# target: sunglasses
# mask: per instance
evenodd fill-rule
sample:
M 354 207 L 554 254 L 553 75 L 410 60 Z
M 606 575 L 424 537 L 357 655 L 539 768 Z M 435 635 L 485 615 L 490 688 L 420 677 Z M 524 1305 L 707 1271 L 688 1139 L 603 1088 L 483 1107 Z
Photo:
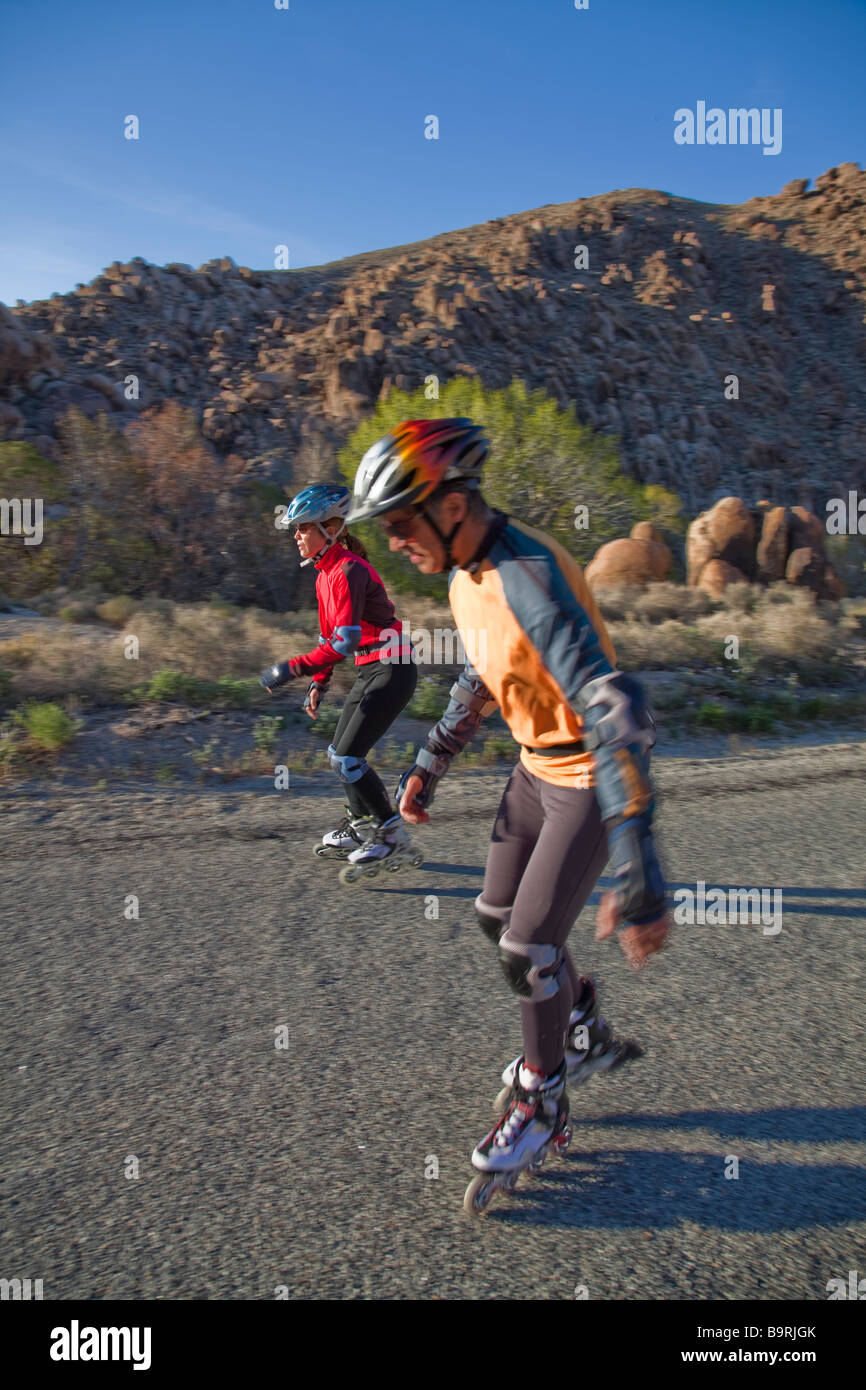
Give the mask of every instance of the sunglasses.
M 391 521 L 382 518 L 381 523 L 386 536 L 401 539 L 407 539 L 411 536 L 417 525 L 420 518 L 421 512 L 420 508 L 414 510 L 413 515 L 407 519 Z

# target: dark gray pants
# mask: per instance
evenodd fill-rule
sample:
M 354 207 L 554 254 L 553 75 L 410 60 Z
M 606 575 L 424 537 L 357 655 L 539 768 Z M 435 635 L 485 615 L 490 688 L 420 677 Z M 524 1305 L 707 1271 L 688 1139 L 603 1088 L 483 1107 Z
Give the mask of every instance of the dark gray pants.
M 520 1000 L 527 1065 L 549 1074 L 555 1072 L 563 1060 L 568 1021 L 579 990 L 578 977 L 565 943 L 576 918 L 588 900 L 608 858 L 607 839 L 594 790 L 559 787 L 536 778 L 519 762 L 505 789 L 495 820 L 478 910 L 503 922 L 502 947 L 512 951 L 516 960 L 551 961 L 537 966 L 532 997 Z

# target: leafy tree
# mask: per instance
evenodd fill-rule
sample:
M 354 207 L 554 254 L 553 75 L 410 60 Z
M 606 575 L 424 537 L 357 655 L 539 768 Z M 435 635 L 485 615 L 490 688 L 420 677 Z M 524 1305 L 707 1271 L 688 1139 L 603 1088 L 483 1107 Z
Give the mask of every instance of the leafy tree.
M 0 534 L 0 589 L 11 599 L 27 599 L 57 583 L 66 539 L 66 528 L 62 520 L 45 517 L 45 509 L 66 500 L 67 493 L 58 466 L 41 456 L 32 445 L 18 441 L 0 442 L 0 498 L 10 504 L 30 499 L 32 523 L 36 521 L 35 504 L 41 500 L 43 509 L 42 538 L 40 544 L 26 544 L 23 535 Z M 9 509 L 10 525 L 13 512 Z
M 230 491 L 240 472 L 243 462 L 236 456 L 222 464 L 208 442 L 201 435 L 196 413 L 171 400 L 146 411 L 126 431 L 135 474 L 140 478 L 139 522 L 155 549 L 153 580 L 177 599 L 194 598 L 214 587 L 224 570 L 223 555 L 232 533 L 233 500 Z
M 148 583 L 156 552 L 143 527 L 141 510 L 144 475 L 121 431 L 114 427 L 103 412 L 92 421 L 74 406 L 63 416 L 58 429 L 62 464 L 70 510 L 69 525 L 72 543 L 59 579 L 65 585 L 99 584 L 107 590 L 137 593 Z
M 481 486 L 487 502 L 558 539 L 584 565 L 603 543 L 626 535 L 637 520 L 650 520 L 669 527 L 676 522 L 680 505 L 677 496 L 659 487 L 644 487 L 623 475 L 615 440 L 579 423 L 572 408 L 564 409 L 541 389 L 530 391 L 517 379 L 504 389 L 488 390 L 475 378 L 456 378 L 441 388 L 438 401 L 427 401 L 423 387 L 411 393 L 393 390 L 355 430 L 339 453 L 340 471 L 351 487 L 362 454 L 382 435 L 404 419 L 466 416 L 483 425 L 491 446 Z M 391 553 L 378 521 L 354 528 L 368 549 L 371 561 L 389 584 L 399 590 L 445 596 L 444 577 L 426 577 L 406 568 L 405 560 Z M 588 508 L 588 527 L 579 530 L 580 507 Z

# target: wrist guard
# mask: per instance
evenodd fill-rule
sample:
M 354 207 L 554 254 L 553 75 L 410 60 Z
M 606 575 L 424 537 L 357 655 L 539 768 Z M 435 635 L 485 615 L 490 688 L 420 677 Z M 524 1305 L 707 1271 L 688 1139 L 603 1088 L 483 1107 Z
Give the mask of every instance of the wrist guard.
M 447 769 L 451 758 L 432 754 L 426 749 L 419 749 L 414 765 L 401 777 L 394 796 L 398 805 L 410 777 L 417 776 L 422 779 L 423 786 L 415 799 L 417 804 L 423 807 L 429 806 L 432 802 L 436 785 Z
M 325 694 L 326 687 L 319 682 L 311 681 L 306 693 L 303 705 L 303 710 L 309 710 L 311 707 L 311 696 L 314 690 L 318 690 L 321 696 Z
M 639 816 L 624 820 L 608 832 L 610 861 L 622 924 L 640 924 L 658 919 L 665 911 L 665 886 L 658 860 L 648 817 Z
M 270 691 L 286 683 L 293 678 L 288 661 L 275 664 L 260 676 L 260 684 Z

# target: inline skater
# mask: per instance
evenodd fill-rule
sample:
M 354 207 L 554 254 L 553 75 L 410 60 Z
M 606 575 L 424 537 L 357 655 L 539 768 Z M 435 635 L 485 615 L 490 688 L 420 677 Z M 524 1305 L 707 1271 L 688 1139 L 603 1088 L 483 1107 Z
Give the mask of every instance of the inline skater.
M 472 1163 L 482 1174 L 466 1191 L 467 1210 L 481 1212 L 496 1187 L 511 1188 L 523 1167 L 538 1166 L 550 1149 L 568 1143 L 566 1079 L 582 1080 L 596 1069 L 616 1064 L 636 1049 L 616 1043 L 600 1016 L 593 982 L 578 976 L 566 946 L 568 934 L 610 856 L 616 887 L 601 901 L 596 936 L 605 938 L 621 924 L 620 943 L 631 965 L 639 967 L 664 944 L 668 929 L 662 878 L 651 833 L 653 795 L 647 769 L 655 729 L 638 683 L 618 670 L 613 646 L 579 566 L 558 541 L 487 506 L 478 488 L 487 446 L 481 428 L 468 419 L 404 421 L 366 451 L 356 476 L 349 523 L 379 516 L 393 551 L 403 551 L 422 574 L 449 571 L 449 600 L 465 649 L 486 652 L 483 664 L 467 662 L 446 709 L 398 787 L 400 811 L 410 824 L 429 820 L 427 809 L 439 778 L 497 704 L 522 751 L 509 779 L 494 824 L 482 891 L 475 904 L 479 925 L 494 942 L 508 983 L 520 999 L 525 1050 L 504 1072 L 503 1116 L 473 1151 Z
M 347 803 L 343 822 L 324 836 L 316 852 L 325 857 L 347 858 L 354 868 L 341 871 L 343 882 L 355 882 L 362 872 L 374 873 L 385 859 L 395 864 L 414 858 L 410 838 L 377 773 L 365 758 L 412 697 L 418 678 L 410 647 L 380 577 L 369 562 L 362 543 L 348 534 L 346 519 L 352 499 L 348 487 L 315 484 L 297 494 L 287 511 L 284 524 L 294 527 L 302 566 L 315 565 L 320 629 L 319 646 L 304 654 L 275 664 L 260 676 L 261 684 L 270 692 L 296 677 L 311 677 L 303 708 L 314 720 L 336 664 L 353 654 L 358 676 L 347 698 L 327 754 L 342 783 Z M 398 635 L 382 639 L 383 630 Z

